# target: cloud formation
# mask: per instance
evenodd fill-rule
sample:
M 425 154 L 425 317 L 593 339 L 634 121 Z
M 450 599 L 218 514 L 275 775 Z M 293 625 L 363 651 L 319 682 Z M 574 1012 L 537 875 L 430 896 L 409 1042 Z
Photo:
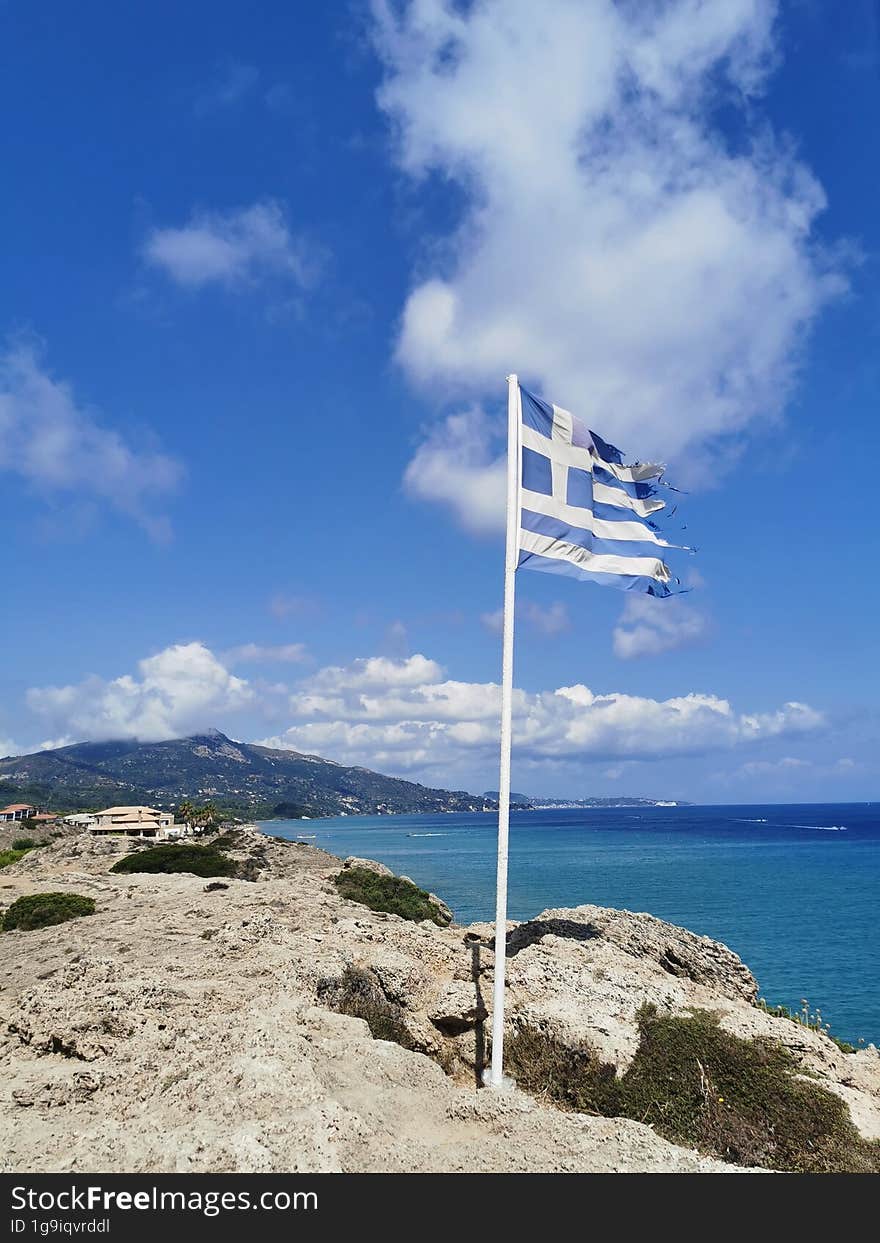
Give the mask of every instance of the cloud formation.
M 402 662 L 376 658 L 324 669 L 304 682 L 288 703 L 295 723 L 266 744 L 326 754 L 335 759 L 399 771 L 480 769 L 492 763 L 497 750 L 500 691 L 498 685 L 447 680 L 437 663 L 417 654 Z M 543 765 L 603 760 L 646 760 L 677 756 L 695 756 L 775 739 L 816 733 L 824 725 L 822 714 L 802 703 L 786 703 L 775 711 L 759 713 L 739 712 L 725 699 L 695 692 L 661 701 L 616 693 L 597 694 L 581 684 L 537 693 L 514 691 L 514 734 L 517 759 Z
M 395 357 L 415 382 L 472 398 L 498 393 L 511 369 L 635 455 L 665 459 L 701 453 L 754 424 L 764 424 L 782 409 L 792 385 L 804 336 L 821 309 L 845 284 L 816 245 L 815 224 L 825 205 L 823 189 L 786 140 L 775 138 L 760 108 L 759 93 L 774 63 L 775 0 L 673 0 L 659 5 L 620 4 L 610 0 L 485 0 L 465 7 L 451 0 L 374 1 L 374 42 L 385 70 L 377 101 L 392 125 L 397 166 L 416 181 L 437 173 L 460 186 L 464 204 L 457 229 L 423 257 L 403 311 Z M 501 479 L 483 418 L 475 411 L 451 418 L 428 437 L 406 473 L 411 493 L 451 504 L 464 524 L 479 530 L 498 525 Z
M 139 676 L 125 675 L 110 681 L 93 676 L 74 686 L 31 688 L 27 694 L 28 707 L 56 732 L 80 740 L 136 738 L 151 741 L 173 738 L 207 728 L 229 714 L 237 713 L 253 701 L 253 690 L 246 681 L 231 674 L 218 658 L 203 644 L 195 642 L 171 646 L 139 662 Z
M 247 287 L 269 278 L 287 280 L 303 287 L 311 278 L 311 259 L 305 243 L 290 232 L 282 205 L 272 199 L 229 211 L 197 211 L 185 226 L 153 229 L 142 250 L 148 262 L 161 269 L 178 285 L 192 290 L 216 283 L 231 288 Z
M 283 685 L 259 686 L 232 675 L 225 663 L 201 643 L 173 645 L 139 663 L 138 673 L 107 681 L 96 676 L 71 686 L 34 688 L 27 695 L 29 709 L 56 735 L 68 740 L 122 738 L 153 740 L 182 736 L 216 725 L 247 738 L 246 722 L 259 712 L 290 723 L 263 744 L 327 756 L 337 761 L 426 778 L 445 786 L 476 777 L 487 783 L 497 761 L 500 690 L 496 684 L 451 680 L 437 662 L 420 653 L 400 659 L 376 656 L 324 668 L 301 680 L 293 691 Z M 718 696 L 693 692 L 663 700 L 614 693 L 597 694 L 581 684 L 540 692 L 513 691 L 515 763 L 545 780 L 598 761 L 616 764 L 737 751 L 770 741 L 815 736 L 825 727 L 821 712 L 795 701 L 768 712 L 744 712 Z
M 22 749 L 12 739 L 8 738 L 0 737 L 0 758 L 17 755 L 22 753 Z
M 78 404 L 69 385 L 51 377 L 43 365 L 37 349 L 29 343 L 17 343 L 0 355 L 0 469 L 19 475 L 39 494 L 48 497 L 64 496 L 79 502 L 106 504 L 136 521 L 156 540 L 170 535 L 170 523 L 160 509 L 164 499 L 176 487 L 183 473 L 181 463 L 159 452 L 134 449 L 117 431 L 103 423 L 95 413 Z
M 704 614 L 680 599 L 657 599 L 644 595 L 631 595 L 626 598 L 622 614 L 613 632 L 613 648 L 616 656 L 625 660 L 655 655 L 690 646 L 703 641 L 708 634 L 708 620 Z
M 488 534 L 504 529 L 506 486 L 506 457 L 497 450 L 501 429 L 477 407 L 468 411 L 450 416 L 430 431 L 408 465 L 404 475 L 404 489 L 415 498 L 448 504 L 462 525 L 476 534 Z

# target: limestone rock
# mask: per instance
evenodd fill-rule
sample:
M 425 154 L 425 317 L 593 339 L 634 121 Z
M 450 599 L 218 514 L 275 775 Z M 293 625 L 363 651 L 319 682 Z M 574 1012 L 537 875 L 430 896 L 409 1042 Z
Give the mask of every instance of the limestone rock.
M 457 1036 L 476 1027 L 478 1023 L 484 1022 L 489 1013 L 478 990 L 473 983 L 455 980 L 445 985 L 429 1004 L 428 1015 L 433 1025 L 446 1035 Z
M 355 908 L 326 883 L 343 864 L 322 851 L 242 831 L 233 854 L 252 863 L 260 882 L 228 878 L 220 891 L 189 875 L 111 874 L 109 868 L 129 844 L 65 837 L 2 871 L 0 907 L 41 888 L 94 896 L 96 914 L 47 929 L 1 934 L 0 988 L 0 1167 L 10 1171 L 516 1171 L 717 1171 L 732 1168 L 667 1142 L 639 1122 L 565 1114 L 518 1091 L 500 1094 L 477 1091 L 490 1016 L 494 956 L 489 925 L 438 927 Z M 510 928 L 506 945 L 510 1023 L 537 1023 L 571 1043 L 588 1042 L 622 1071 L 638 1045 L 637 1010 L 646 1001 L 675 1014 L 696 1006 L 717 1011 L 724 1026 L 743 1036 L 769 1036 L 789 1046 L 804 1070 L 845 1099 L 862 1133 L 880 1135 L 880 1057 L 875 1050 L 845 1055 L 829 1039 L 754 1007 L 755 983 L 745 965 L 726 947 L 648 916 L 588 906 L 547 912 Z M 366 972 L 409 1047 L 371 1036 L 365 1019 L 334 1012 L 333 987 L 350 970 Z M 382 865 L 352 858 L 347 863 L 391 874 Z

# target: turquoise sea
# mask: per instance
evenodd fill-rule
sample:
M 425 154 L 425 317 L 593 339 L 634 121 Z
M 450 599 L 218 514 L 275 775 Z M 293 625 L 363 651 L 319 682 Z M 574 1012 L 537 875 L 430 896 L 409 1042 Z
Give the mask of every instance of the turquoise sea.
M 647 912 L 727 943 L 751 967 L 767 1000 L 799 1008 L 802 997 L 820 1008 L 835 1034 L 854 1043 L 860 1038 L 880 1044 L 880 951 L 877 934 L 880 893 L 880 804 L 764 805 L 513 812 L 511 816 L 509 914 L 514 919 L 527 919 L 545 908 L 592 903 Z M 495 823 L 490 814 L 451 814 L 432 816 L 346 817 L 326 820 L 265 822 L 265 831 L 294 839 L 301 836 L 338 856 L 357 855 L 378 860 L 445 898 L 461 923 L 494 917 Z

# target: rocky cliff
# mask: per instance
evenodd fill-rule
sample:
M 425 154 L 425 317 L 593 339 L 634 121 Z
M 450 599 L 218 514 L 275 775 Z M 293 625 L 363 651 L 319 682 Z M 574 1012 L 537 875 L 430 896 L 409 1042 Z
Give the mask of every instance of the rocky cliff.
M 702 1154 L 663 1137 L 665 1102 L 650 1102 L 639 1119 L 591 1115 L 543 1069 L 552 1051 L 564 1078 L 573 1068 L 594 1066 L 604 1089 L 636 1081 L 644 1073 L 646 1014 L 669 1021 L 710 1014 L 716 1038 L 786 1051 L 796 1089 L 821 1102 L 828 1118 L 841 1109 L 867 1140 L 880 1136 L 880 1058 L 873 1049 L 845 1054 L 827 1037 L 756 1008 L 756 982 L 737 956 L 723 946 L 651 917 L 589 906 L 547 912 L 510 928 L 507 946 L 511 1048 L 530 1090 L 478 1091 L 479 1067 L 486 1055 L 493 952 L 491 929 L 411 921 L 346 900 L 335 883 L 343 863 L 316 849 L 244 831 L 224 843 L 251 879 L 212 881 L 189 875 L 112 874 L 109 869 L 131 844 L 78 837 L 58 841 L 0 872 L 0 909 L 22 895 L 49 890 L 93 897 L 96 913 L 51 928 L 0 933 L 0 1121 L 3 1168 L 16 1171 L 713 1171 L 737 1168 L 717 1145 Z M 688 1072 L 714 1118 L 723 1107 L 711 1066 L 697 1058 Z

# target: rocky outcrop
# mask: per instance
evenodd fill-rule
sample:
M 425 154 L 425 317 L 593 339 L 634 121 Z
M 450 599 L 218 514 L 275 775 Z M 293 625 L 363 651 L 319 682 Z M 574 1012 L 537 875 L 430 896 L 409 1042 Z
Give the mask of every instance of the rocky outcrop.
M 567 910 L 549 910 L 511 929 L 507 944 L 511 1021 L 543 1028 L 575 1045 L 590 1044 L 603 1060 L 624 1071 L 639 1044 L 638 1010 L 649 1003 L 663 1012 L 682 1013 L 694 1007 L 728 1012 L 751 1006 L 757 997 L 757 983 L 748 968 L 725 946 L 647 915 L 587 906 Z
M 97 913 L 54 928 L 3 934 L 0 962 L 0 1161 L 7 1170 L 254 1170 L 704 1171 L 732 1168 L 670 1143 L 639 1122 L 564 1113 L 517 1090 L 500 1093 L 477 1090 L 491 1011 L 492 928 L 414 923 L 343 900 L 332 881 L 343 864 L 321 850 L 244 831 L 229 847 L 252 879 L 223 879 L 222 886 L 188 875 L 110 874 L 109 868 L 128 843 L 67 838 L 0 872 L 0 906 L 43 888 L 92 896 Z M 827 1038 L 755 1008 L 755 980 L 727 948 L 648 916 L 588 906 L 548 912 L 508 930 L 509 1023 L 545 1030 L 574 1048 L 587 1044 L 623 1071 L 638 1043 L 637 1012 L 647 1002 L 670 1014 L 710 1008 L 737 1035 L 769 1035 L 789 1046 L 805 1072 L 841 1095 L 864 1134 L 880 1133 L 880 1060 L 873 1050 L 846 1056 Z

